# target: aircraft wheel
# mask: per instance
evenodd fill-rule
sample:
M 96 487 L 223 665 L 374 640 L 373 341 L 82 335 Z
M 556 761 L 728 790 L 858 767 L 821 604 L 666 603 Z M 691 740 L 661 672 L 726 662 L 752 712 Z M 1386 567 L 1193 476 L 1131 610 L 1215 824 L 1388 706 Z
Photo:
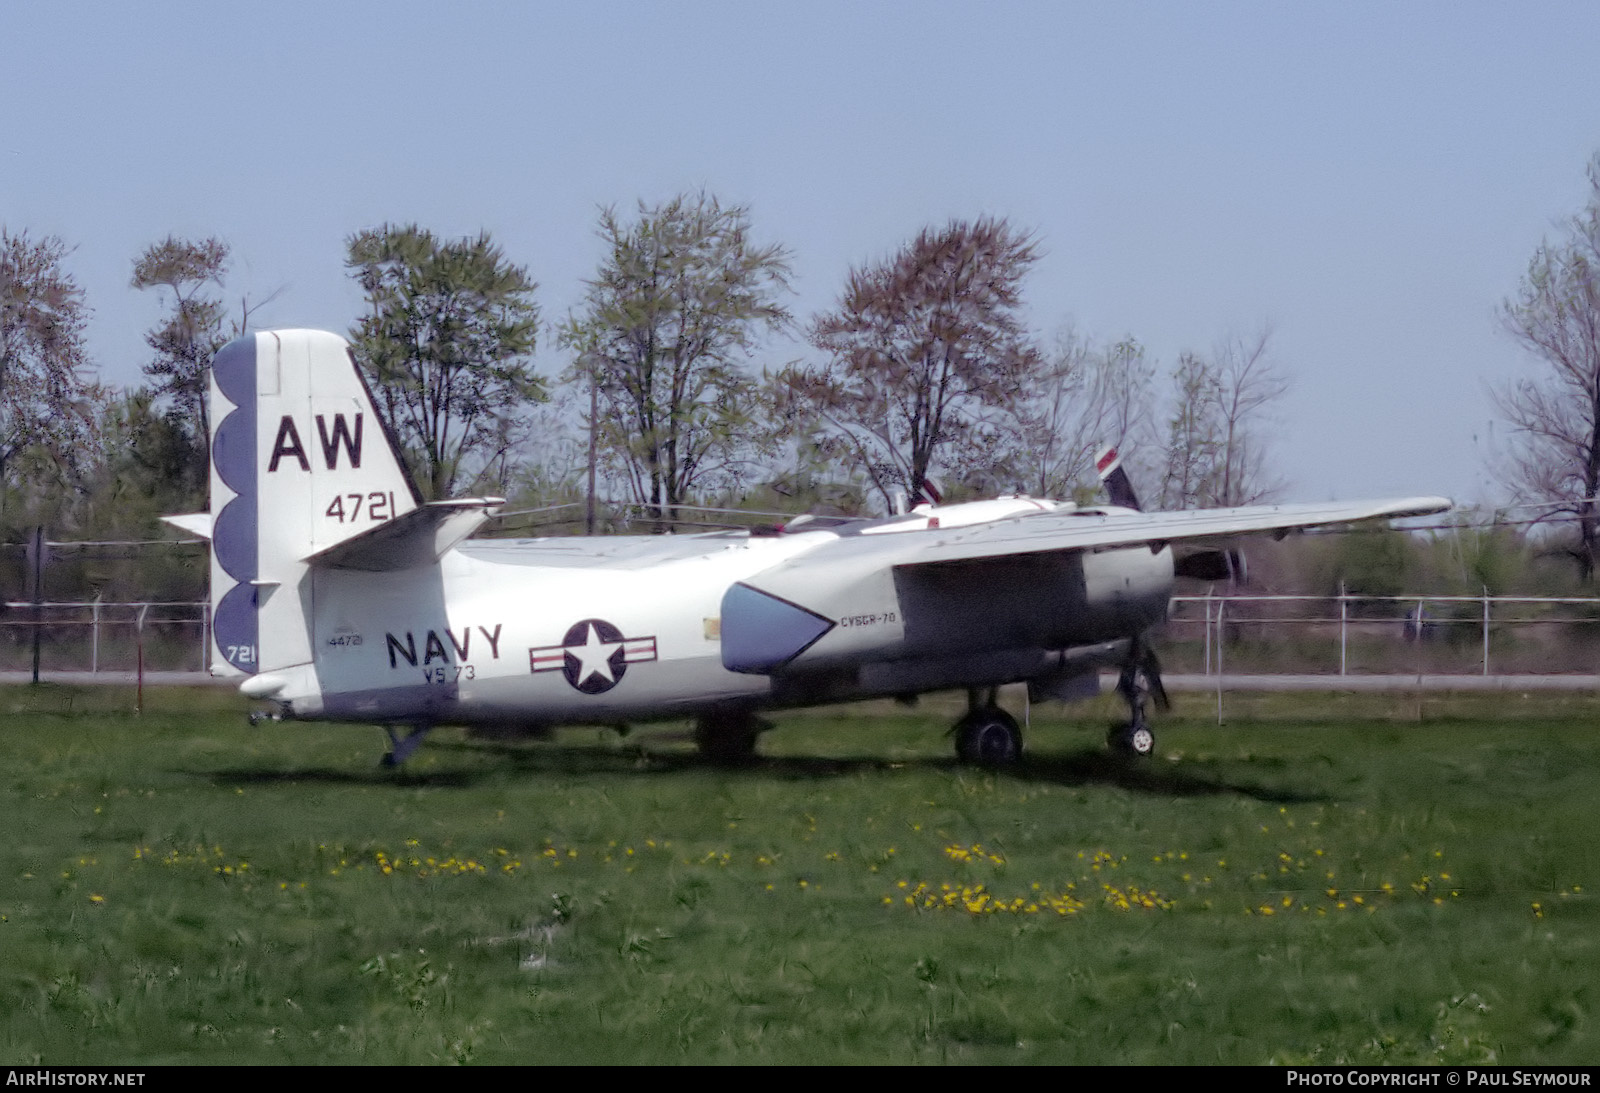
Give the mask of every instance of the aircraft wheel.
M 731 765 L 751 762 L 755 757 L 759 723 L 753 716 L 706 716 L 697 722 L 695 732 L 696 745 L 701 755 L 714 763 Z
M 1152 754 L 1154 749 L 1154 733 L 1147 725 L 1130 724 L 1114 728 L 1110 734 L 1107 742 L 1116 750 L 1133 756 L 1146 757 Z
M 958 758 L 964 762 L 993 767 L 1009 765 L 1019 761 L 1022 751 L 1022 741 L 1020 729 L 1015 719 L 999 707 L 987 707 L 970 712 L 956 725 L 956 747 Z

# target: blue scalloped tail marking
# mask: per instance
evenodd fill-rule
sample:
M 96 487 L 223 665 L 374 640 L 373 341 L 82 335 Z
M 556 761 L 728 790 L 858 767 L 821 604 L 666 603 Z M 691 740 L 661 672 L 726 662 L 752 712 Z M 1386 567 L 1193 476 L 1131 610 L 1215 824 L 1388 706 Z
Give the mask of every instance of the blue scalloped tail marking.
M 259 504 L 257 474 L 256 336 L 250 334 L 226 345 L 213 360 L 212 369 L 218 390 L 235 406 L 216 426 L 210 455 L 217 478 L 237 495 L 215 513 L 212 544 L 215 566 L 236 582 L 213 606 L 213 634 L 218 650 L 233 667 L 250 675 L 257 672 L 259 633 L 257 588 L 251 584 L 259 575 Z

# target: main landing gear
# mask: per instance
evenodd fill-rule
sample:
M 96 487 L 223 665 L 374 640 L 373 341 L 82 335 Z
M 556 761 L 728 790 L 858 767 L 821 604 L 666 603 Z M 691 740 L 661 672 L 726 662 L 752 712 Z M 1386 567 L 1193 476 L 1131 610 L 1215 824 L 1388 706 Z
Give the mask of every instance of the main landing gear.
M 756 755 L 756 740 L 760 732 L 772 726 L 747 710 L 725 710 L 703 715 L 696 722 L 694 737 L 699 753 L 711 762 L 723 765 L 739 765 L 753 761 Z
M 997 704 L 997 688 L 989 688 L 982 690 L 974 688 L 968 691 L 969 711 L 955 724 L 954 731 L 957 756 L 962 762 L 992 767 L 1012 765 L 1020 759 L 1022 751 L 1022 733 L 1015 719 Z
M 1114 727 L 1108 735 L 1108 745 L 1114 750 L 1133 756 L 1149 756 L 1153 751 L 1155 738 L 1147 717 L 1147 699 L 1153 699 L 1162 710 L 1170 708 L 1170 701 L 1161 681 L 1160 666 L 1153 650 L 1141 639 L 1135 639 L 1129 651 L 1129 657 L 1123 668 L 1116 688 L 1130 707 L 1130 718 L 1127 724 Z

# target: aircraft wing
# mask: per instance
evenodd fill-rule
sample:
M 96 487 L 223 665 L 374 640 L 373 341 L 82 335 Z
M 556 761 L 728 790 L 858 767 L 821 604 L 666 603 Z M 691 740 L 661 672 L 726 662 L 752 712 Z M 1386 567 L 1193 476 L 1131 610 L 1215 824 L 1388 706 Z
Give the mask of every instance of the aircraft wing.
M 1143 545 L 1156 549 L 1173 542 L 1219 540 L 1247 534 L 1268 534 L 1381 519 L 1394 519 L 1440 513 L 1452 508 L 1452 501 L 1439 496 L 1372 501 L 1307 503 L 1164 512 L 1141 512 L 1133 510 L 1060 510 L 1029 513 L 985 523 L 896 534 L 846 535 L 763 573 L 809 571 L 826 584 L 830 573 L 888 566 L 897 568 L 951 562 L 1068 551 L 1094 551 Z
M 951 645 L 982 632 L 993 647 L 1032 645 L 1047 648 L 1071 639 L 1069 622 L 1091 600 L 1105 604 L 1112 616 L 1124 611 L 1124 601 L 1147 599 L 1164 613 L 1172 575 L 1171 564 L 1159 573 L 1155 557 L 1169 544 L 1440 513 L 1452 507 L 1445 497 L 1418 497 L 1384 501 L 1275 505 L 1173 512 L 1050 510 L 951 528 L 930 527 L 901 533 L 846 534 L 731 585 L 722 602 L 721 631 L 724 666 L 736 672 L 769 673 L 805 654 L 815 660 L 902 656 Z M 1121 560 L 1097 563 L 1092 592 L 1082 589 L 1089 556 L 1118 550 L 1135 552 Z M 1066 580 L 1052 556 L 1084 555 L 1077 577 Z M 1107 634 L 1132 622 L 1106 623 Z M 1028 628 L 1039 618 L 1047 621 L 1036 633 Z
M 1095 511 L 1045 512 L 923 536 L 917 547 L 895 565 L 909 565 L 1061 550 L 1094 550 L 1148 544 L 1154 547 L 1177 541 L 1222 539 L 1240 535 L 1276 533 L 1380 519 L 1398 519 L 1446 512 L 1453 503 L 1444 497 L 1415 497 L 1391 500 L 1267 505 L 1169 512 Z

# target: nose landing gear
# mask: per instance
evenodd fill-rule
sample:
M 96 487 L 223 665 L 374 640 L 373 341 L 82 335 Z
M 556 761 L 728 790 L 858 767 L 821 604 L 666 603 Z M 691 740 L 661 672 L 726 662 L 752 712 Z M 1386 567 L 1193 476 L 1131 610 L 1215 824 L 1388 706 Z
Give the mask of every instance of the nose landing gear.
M 1170 701 L 1162 683 L 1159 662 L 1153 650 L 1141 639 L 1136 639 L 1129 651 L 1129 658 L 1123 667 L 1117 686 L 1118 691 L 1129 705 L 1130 718 L 1127 724 L 1114 727 L 1108 735 L 1108 745 L 1114 750 L 1129 755 L 1143 757 L 1153 753 L 1155 737 L 1147 717 L 1147 700 L 1153 699 L 1158 707 L 1164 710 L 1170 708 Z

